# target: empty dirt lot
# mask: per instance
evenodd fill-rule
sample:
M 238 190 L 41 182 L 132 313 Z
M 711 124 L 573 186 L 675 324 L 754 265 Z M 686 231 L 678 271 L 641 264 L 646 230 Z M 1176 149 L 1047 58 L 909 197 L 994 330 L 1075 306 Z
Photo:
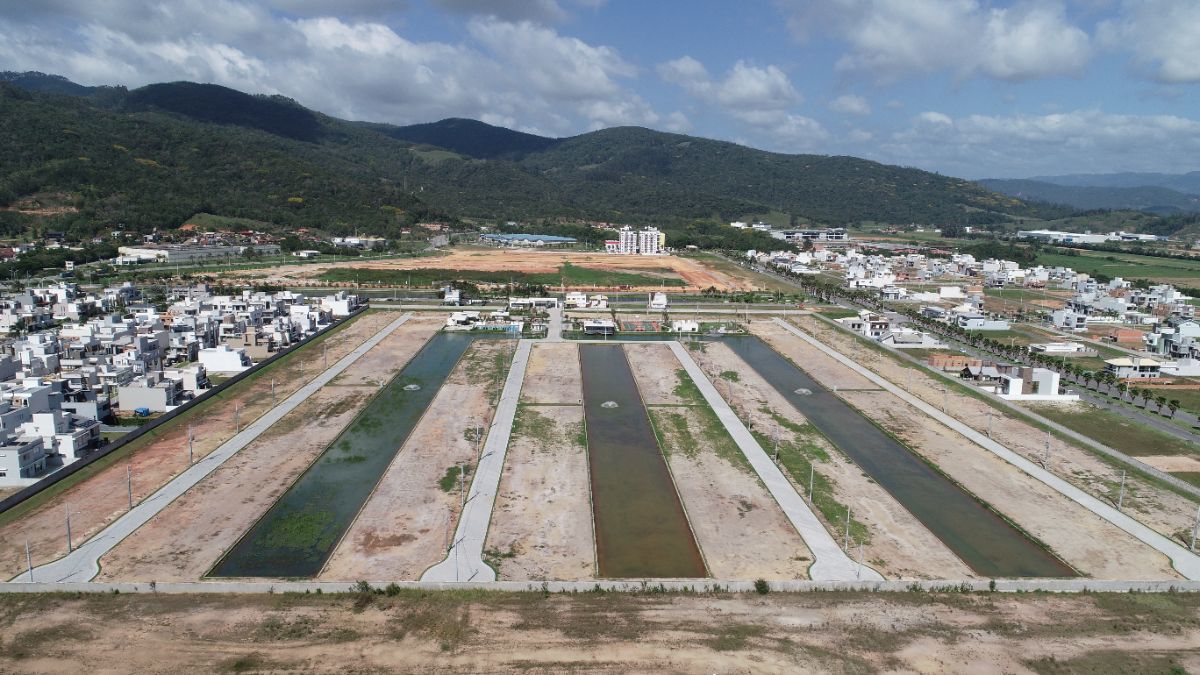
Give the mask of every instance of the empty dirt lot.
M 130 457 L 111 464 L 0 528 L 0 578 L 8 578 L 26 569 L 24 542 L 29 538 L 34 567 L 58 558 L 68 552 L 65 537 L 65 509 L 70 508 L 72 533 L 76 543 L 83 541 L 128 510 L 126 487 L 126 467 L 132 466 L 134 503 L 147 497 L 188 467 L 187 437 L 189 423 L 195 433 L 194 454 L 197 462 L 235 434 L 234 418 L 236 407 L 243 427 L 271 408 L 271 381 L 275 381 L 277 398 L 283 399 L 318 374 L 323 362 L 321 344 L 314 344 L 271 366 L 254 379 L 240 383 L 190 414 L 188 419 L 151 432 Z M 360 316 L 322 341 L 327 346 L 329 363 L 334 363 L 399 316 L 393 312 L 370 312 Z M 300 359 L 307 363 L 302 375 L 298 366 Z
M 337 378 L 315 394 L 103 557 L 99 579 L 141 581 L 196 580 L 202 576 L 326 448 L 380 389 L 375 380 L 389 381 L 436 331 L 441 322 L 413 318 L 356 361 Z
M 8 628 L 0 655 L 0 671 L 29 673 L 220 672 L 373 672 L 509 673 L 582 672 L 774 673 L 827 672 L 1065 673 L 1196 672 L 1200 665 L 1200 594 L 1060 594 L 856 593 L 673 595 L 403 592 L 397 595 L 205 595 L 0 596 L 0 618 Z
M 478 340 L 470 347 L 448 377 L 332 555 L 319 578 L 337 580 L 374 579 L 418 579 L 425 569 L 443 559 L 461 509 L 458 481 L 451 479 L 444 491 L 439 484 L 449 471 L 461 464 L 476 465 L 482 440 L 475 429 L 488 429 L 515 344 L 512 340 Z
M 782 511 L 686 374 L 667 344 L 625 344 L 624 348 L 644 402 L 647 406 L 683 506 L 711 576 L 721 579 L 805 579 L 812 557 L 808 547 Z
M 525 375 L 520 403 L 485 544 L 485 559 L 497 569 L 498 578 L 506 580 L 572 580 L 593 578 L 596 573 L 588 462 L 585 445 L 581 378 L 577 346 L 569 343 L 546 343 L 534 345 Z
M 328 270 L 337 268 L 390 270 L 447 269 L 470 271 L 533 273 L 554 273 L 564 264 L 605 271 L 630 272 L 682 279 L 686 287 L 673 287 L 673 291 L 696 291 L 714 287 L 719 290 L 741 290 L 751 288 L 744 278 L 698 259 L 673 256 L 644 256 L 562 251 L 535 251 L 500 249 L 489 250 L 459 249 L 440 256 L 343 262 L 243 270 L 227 274 L 258 278 L 274 283 L 293 284 L 312 281 Z

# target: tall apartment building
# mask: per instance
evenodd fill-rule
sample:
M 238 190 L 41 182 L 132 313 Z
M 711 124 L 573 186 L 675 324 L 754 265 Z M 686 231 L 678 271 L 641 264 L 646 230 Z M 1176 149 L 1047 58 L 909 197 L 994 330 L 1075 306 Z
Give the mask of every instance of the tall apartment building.
M 666 243 L 665 234 L 653 227 L 649 227 L 642 230 L 635 230 L 627 226 L 618 231 L 618 239 L 605 241 L 606 253 L 656 255 L 665 253 Z

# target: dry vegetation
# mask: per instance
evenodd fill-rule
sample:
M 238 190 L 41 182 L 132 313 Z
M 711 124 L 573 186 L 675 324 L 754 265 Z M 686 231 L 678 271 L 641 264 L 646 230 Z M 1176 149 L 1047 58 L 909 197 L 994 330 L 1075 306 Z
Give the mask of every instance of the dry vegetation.
M 982 672 L 1063 673 L 1186 672 L 1200 669 L 1200 594 L 1055 594 L 861 593 L 657 595 L 396 591 L 332 595 L 0 595 L 0 671 L 33 673 L 202 672 L 651 672 Z

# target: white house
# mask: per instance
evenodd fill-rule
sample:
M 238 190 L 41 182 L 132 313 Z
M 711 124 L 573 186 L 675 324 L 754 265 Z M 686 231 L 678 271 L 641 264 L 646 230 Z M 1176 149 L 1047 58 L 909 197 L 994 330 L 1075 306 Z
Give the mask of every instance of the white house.
M 222 344 L 215 347 L 200 350 L 198 356 L 200 364 L 204 367 L 206 372 L 225 373 L 239 373 L 251 367 L 252 363 L 244 348 L 231 348 L 227 345 Z

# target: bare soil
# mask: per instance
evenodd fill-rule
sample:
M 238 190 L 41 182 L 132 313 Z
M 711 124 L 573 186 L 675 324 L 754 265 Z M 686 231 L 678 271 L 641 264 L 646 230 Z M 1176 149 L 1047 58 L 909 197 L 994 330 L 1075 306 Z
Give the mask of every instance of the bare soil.
M 807 579 L 807 569 L 813 559 L 810 551 L 706 403 L 683 397 L 675 390 L 681 383 L 682 366 L 665 343 L 624 345 L 642 400 L 647 405 L 676 488 L 710 574 L 719 579 Z
M 990 419 L 993 437 L 1010 449 L 1040 464 L 1060 477 L 1095 496 L 1116 503 L 1122 469 L 1099 459 L 1091 452 L 1048 435 L 1043 431 L 990 406 L 981 400 L 948 389 L 943 394 L 945 383 L 915 367 L 908 367 L 887 356 L 865 346 L 846 333 L 830 327 L 811 317 L 797 317 L 793 322 L 820 340 L 932 405 L 940 408 L 945 404 L 945 412 L 975 430 L 986 433 Z M 1196 502 L 1130 475 L 1126 483 L 1125 512 L 1149 527 L 1186 544 L 1195 516 Z M 829 359 L 817 350 L 808 347 L 801 358 L 813 353 L 815 358 Z M 798 340 L 786 340 L 783 344 L 798 346 L 804 344 Z
M 575 405 L 522 406 L 510 441 L 500 485 L 485 545 L 485 559 L 497 569 L 498 578 L 504 580 L 575 580 L 595 578 L 596 572 L 588 461 L 584 440 L 583 407 Z
M 767 438 L 786 438 L 792 433 L 775 419 L 776 414 L 792 425 L 803 425 L 813 433 L 806 435 L 806 440 L 824 451 L 830 460 L 817 463 L 817 468 L 830 482 L 836 501 L 850 506 L 855 519 L 866 525 L 871 536 L 863 549 L 864 561 L 887 578 L 942 579 L 973 578 L 974 574 L 961 560 L 887 492 L 863 473 L 861 469 L 812 428 L 805 417 L 724 344 L 712 343 L 689 353 L 715 382 L 721 373 L 731 371 L 737 374 L 736 382 L 720 377 L 719 391 L 724 395 L 727 388 L 732 391 L 739 416 L 744 420 L 752 412 L 755 427 Z M 830 532 L 841 532 L 841 523 L 830 523 L 820 511 L 815 512 Z M 808 488 L 788 476 L 799 493 L 804 496 Z
M 594 578 L 596 572 L 589 474 L 582 403 L 582 384 L 577 345 L 569 343 L 540 343 L 533 346 L 522 387 L 520 403 L 484 548 L 490 565 L 496 566 L 499 579 L 518 580 L 569 580 Z
M 220 399 L 193 414 L 188 422 L 172 424 L 153 432 L 149 442 L 126 459 L 112 464 L 27 513 L 0 528 L 0 578 L 8 578 L 26 569 L 24 544 L 28 537 L 35 566 L 57 559 L 67 552 L 65 536 L 65 509 L 70 508 L 72 533 L 75 543 L 83 541 L 127 511 L 126 468 L 132 466 L 134 503 L 147 497 L 188 467 L 187 437 L 189 423 L 194 431 L 194 457 L 198 461 L 235 435 L 235 407 L 242 425 L 249 424 L 272 407 L 271 382 L 275 382 L 277 398 L 282 399 L 316 376 L 323 363 L 322 347 L 319 343 L 298 353 L 308 365 L 302 373 L 291 360 L 287 367 L 275 367 L 256 378 L 236 385 Z M 371 312 L 359 317 L 323 341 L 330 363 L 334 363 L 400 315 L 394 312 Z
M 379 579 L 418 579 L 427 568 L 443 559 L 461 510 L 460 490 L 443 491 L 438 484 L 451 468 L 464 464 L 475 466 L 483 442 L 472 433 L 476 428 L 488 429 L 494 412 L 494 406 L 507 372 L 507 359 L 503 372 L 489 372 L 495 356 L 502 353 L 510 358 L 516 343 L 508 340 L 476 340 L 453 370 L 328 561 L 319 578 L 334 580 Z
M 243 450 L 170 505 L 101 559 L 100 580 L 155 581 L 186 581 L 199 579 L 327 447 L 378 391 L 378 386 L 337 384 L 340 379 L 358 383 L 369 377 L 390 380 L 437 330 L 439 322 L 413 319 L 353 363 L 341 376 L 318 391 Z
M 445 255 L 432 257 L 341 262 L 244 270 L 228 273 L 237 276 L 249 276 L 277 283 L 309 283 L 325 271 L 336 268 L 399 270 L 412 269 L 451 269 L 469 271 L 509 271 L 521 273 L 554 273 L 564 264 L 600 270 L 650 273 L 683 280 L 688 285 L 671 289 L 678 291 L 697 291 L 713 287 L 719 290 L 747 290 L 752 287 L 745 279 L 694 259 L 675 256 L 645 256 L 563 251 L 533 251 L 504 249 L 486 250 L 460 249 Z M 656 285 L 648 290 L 661 290 Z
M 527 366 L 520 397 L 520 403 L 535 405 L 582 405 L 582 383 L 577 345 L 567 342 L 560 343 L 538 343 L 533 346 Z
M 0 615 L 8 629 L 0 660 L 0 671 L 25 673 L 228 672 L 356 672 L 523 673 L 532 672 L 698 672 L 745 673 L 847 672 L 1048 673 L 1071 672 L 1195 672 L 1200 666 L 1200 597 L 1196 594 L 913 594 L 853 593 L 672 595 L 402 592 L 394 597 L 358 594 L 199 596 L 175 595 L 0 595 Z
M 1099 578 L 1137 579 L 1179 579 L 1164 556 L 1045 485 L 917 410 L 889 392 L 877 391 L 839 391 L 838 395 L 899 438 L 965 488 L 1044 543 L 1066 562 L 1082 573 Z M 764 337 L 823 384 L 821 373 L 828 369 L 849 368 L 793 336 L 770 333 Z M 951 408 L 957 409 L 968 399 L 959 396 Z

